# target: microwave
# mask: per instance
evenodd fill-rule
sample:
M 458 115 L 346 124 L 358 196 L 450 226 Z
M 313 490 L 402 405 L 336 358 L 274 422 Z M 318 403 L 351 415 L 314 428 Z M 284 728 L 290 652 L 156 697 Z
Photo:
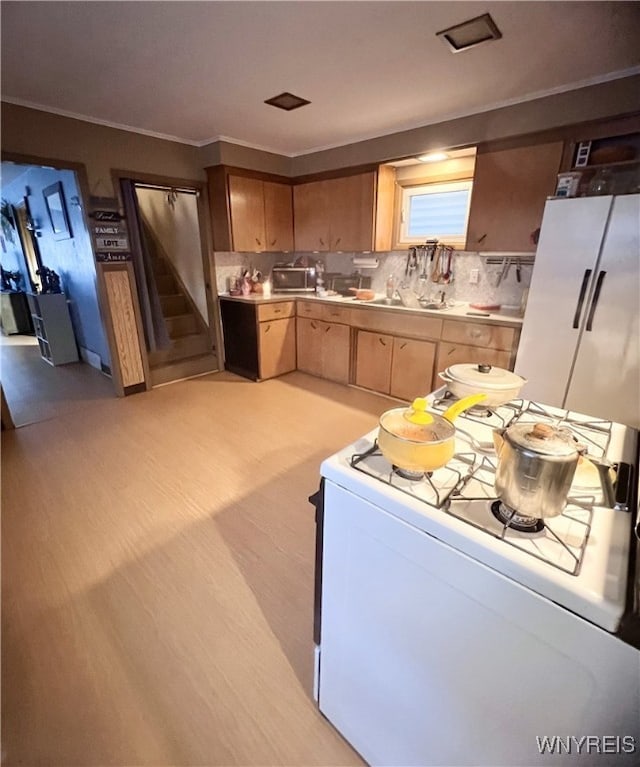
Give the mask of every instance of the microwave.
M 273 292 L 315 292 L 316 286 L 316 267 L 274 266 L 271 275 Z

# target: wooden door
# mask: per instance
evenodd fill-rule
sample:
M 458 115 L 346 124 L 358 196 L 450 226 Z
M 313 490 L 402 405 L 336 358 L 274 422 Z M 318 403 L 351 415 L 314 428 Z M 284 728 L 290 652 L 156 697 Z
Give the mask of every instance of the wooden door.
M 327 180 L 326 182 L 329 193 L 330 227 L 331 226 L 329 251 L 354 251 L 373 250 L 374 240 L 375 199 L 376 176 L 375 171 L 367 173 Z
M 265 379 L 275 377 L 296 369 L 296 345 L 295 318 L 290 318 L 260 323 L 259 328 L 259 344 L 260 378 Z
M 298 317 L 296 327 L 297 349 L 297 366 L 299 370 L 318 376 L 322 376 L 323 369 L 322 346 L 322 322 L 316 319 L 310 319 L 303 317 Z
M 322 374 L 324 378 L 344 384 L 349 383 L 350 361 L 350 330 L 349 326 L 336 323 L 330 323 L 322 322 Z
M 233 251 L 261 251 L 267 249 L 265 234 L 265 220 L 263 182 L 257 179 L 230 175 L 228 179 Z
M 467 235 L 466 249 L 473 251 L 503 251 L 528 252 L 536 250 L 530 236 L 541 224 L 546 198 L 554 193 L 563 147 L 562 141 L 487 153 L 477 155 Z
M 390 394 L 395 397 L 411 401 L 415 398 L 424 396 L 431 391 L 436 353 L 436 343 L 395 337 L 393 341 L 393 352 L 391 372 Z
M 390 393 L 391 365 L 393 349 L 393 337 L 377 333 L 372 333 L 365 331 L 359 331 L 357 335 L 356 362 L 356 370 L 355 381 L 356 385 L 386 394 Z
M 264 182 L 263 186 L 264 196 L 264 209 L 265 227 L 266 249 L 272 251 L 288 251 L 293 250 L 293 212 L 292 189 L 289 185 L 271 182 Z
M 317 181 L 296 185 L 293 190 L 294 224 L 294 235 L 295 249 L 303 251 L 329 251 L 329 199 L 330 189 L 327 181 Z

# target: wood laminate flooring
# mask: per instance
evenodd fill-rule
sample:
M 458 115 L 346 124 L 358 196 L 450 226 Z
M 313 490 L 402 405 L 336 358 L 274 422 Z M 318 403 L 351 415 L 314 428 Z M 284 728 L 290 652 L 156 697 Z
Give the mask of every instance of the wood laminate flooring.
M 53 367 L 42 359 L 35 336 L 20 335 L 0 336 L 0 373 L 3 387 L 12 418 L 16 426 L 20 426 L 62 416 L 95 404 L 99 400 L 115 398 L 115 390 L 111 379 L 86 363 L 80 362 Z
M 222 373 L 185 381 L 122 399 L 99 400 L 91 407 L 2 434 L 2 736 L 4 765 L 79 767 L 111 765 L 361 765 L 360 758 L 319 713 L 312 699 L 314 513 L 306 498 L 318 488 L 320 460 L 375 426 L 379 414 L 391 406 L 387 399 L 297 373 L 258 384 Z

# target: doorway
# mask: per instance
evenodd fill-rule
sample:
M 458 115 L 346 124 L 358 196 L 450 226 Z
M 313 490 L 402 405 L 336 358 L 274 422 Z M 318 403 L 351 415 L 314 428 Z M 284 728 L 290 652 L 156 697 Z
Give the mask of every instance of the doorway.
M 130 223 L 130 237 L 152 385 L 158 385 L 218 370 L 216 300 L 212 285 L 206 233 L 207 219 L 203 211 L 202 187 L 180 183 L 153 183 L 141 180 L 120 179 L 127 219 Z
M 0 345 L 2 387 L 13 422 L 18 427 L 48 419 L 63 417 L 100 399 L 116 397 L 110 374 L 110 352 L 98 304 L 96 272 L 91 240 L 85 221 L 79 185 L 75 170 L 3 160 L 2 165 L 2 238 L 0 256 L 2 267 L 2 305 Z M 45 195 L 55 185 L 56 203 L 61 207 L 51 210 L 51 198 Z

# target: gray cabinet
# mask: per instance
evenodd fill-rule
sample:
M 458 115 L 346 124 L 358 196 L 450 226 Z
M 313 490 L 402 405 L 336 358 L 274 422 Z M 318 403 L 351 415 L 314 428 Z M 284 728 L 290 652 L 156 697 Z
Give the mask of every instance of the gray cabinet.
M 28 300 L 36 335 L 42 358 L 51 365 L 60 365 L 79 361 L 77 346 L 69 312 L 66 296 L 62 293 L 54 294 L 37 294 L 29 293 Z

